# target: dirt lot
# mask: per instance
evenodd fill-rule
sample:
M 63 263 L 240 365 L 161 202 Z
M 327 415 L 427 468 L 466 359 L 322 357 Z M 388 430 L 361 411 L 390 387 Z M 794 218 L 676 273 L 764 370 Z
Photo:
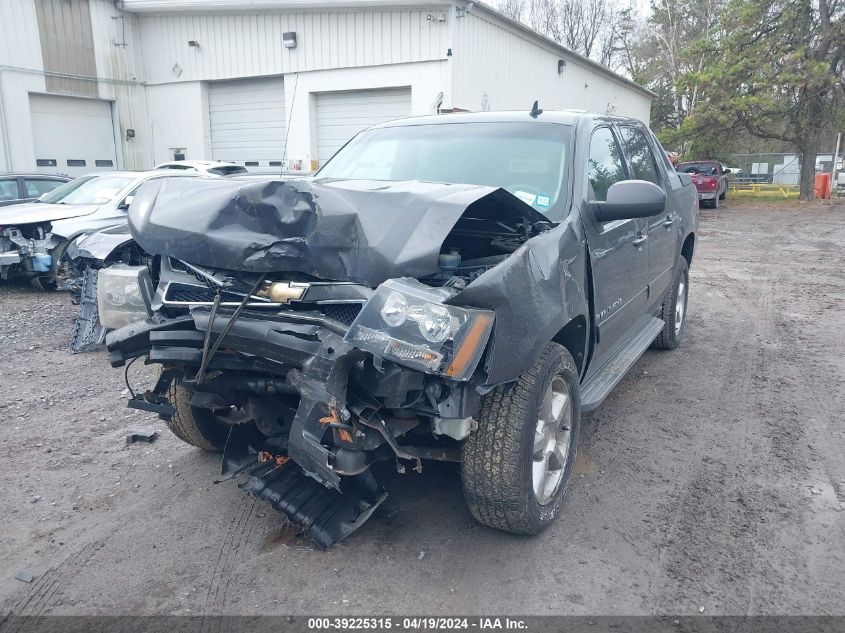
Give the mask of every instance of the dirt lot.
M 699 246 L 693 269 L 686 343 L 674 353 L 648 352 L 604 405 L 584 420 L 577 470 L 561 520 L 539 538 L 516 538 L 475 525 L 464 506 L 456 468 L 428 465 L 422 474 L 387 474 L 385 484 L 392 495 L 360 531 L 327 553 L 314 549 L 284 526 L 279 515 L 228 483 L 214 484 L 219 459 L 181 444 L 150 416 L 126 410 L 122 371 L 110 369 L 101 352 L 74 356 L 64 350 L 74 311 L 64 294 L 40 294 L 21 285 L 0 284 L 0 465 L 3 523 L 0 533 L 0 613 L 28 614 L 476 613 L 569 614 L 732 614 L 845 614 L 845 426 L 845 205 L 743 205 L 703 214 Z M 125 445 L 126 430 L 148 423 L 165 431 L 155 444 Z M 35 574 L 30 585 L 13 578 L 22 568 Z M 141 367 L 134 378 L 141 381 L 150 370 Z

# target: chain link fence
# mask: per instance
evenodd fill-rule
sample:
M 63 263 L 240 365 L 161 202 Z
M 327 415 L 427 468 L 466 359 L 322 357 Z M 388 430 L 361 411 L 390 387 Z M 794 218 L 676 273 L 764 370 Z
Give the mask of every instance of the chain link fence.
M 760 195 L 773 195 L 789 198 L 798 196 L 801 173 L 801 155 L 796 153 L 752 153 L 750 154 L 732 154 L 724 165 L 731 170 L 728 176 L 730 187 L 735 193 L 755 196 Z M 831 194 L 845 193 L 845 170 L 843 170 L 843 158 L 840 152 L 836 166 L 836 174 L 832 183 Z M 815 173 L 831 173 L 834 167 L 834 152 L 816 154 Z
M 734 154 L 730 156 L 731 162 L 726 164 L 731 171 L 728 177 L 731 183 L 740 184 L 762 184 L 796 186 L 800 184 L 801 160 L 800 154 L 777 153 L 757 153 L 755 154 Z

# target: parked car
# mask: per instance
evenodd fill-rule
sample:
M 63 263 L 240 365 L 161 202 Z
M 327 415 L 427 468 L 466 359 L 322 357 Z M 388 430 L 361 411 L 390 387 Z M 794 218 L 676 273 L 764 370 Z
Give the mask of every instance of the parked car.
M 232 163 L 228 162 L 197 160 L 185 160 L 165 162 L 155 166 L 155 170 L 167 170 L 193 172 L 213 176 L 226 176 L 249 173 L 245 167 Z
M 57 287 L 62 259 L 69 244 L 80 235 L 126 222 L 126 212 L 134 194 L 141 184 L 149 180 L 188 175 L 157 171 L 140 172 L 116 171 L 87 175 L 68 182 L 41 197 L 39 201 L 0 210 L 0 280 L 15 276 L 28 277 L 37 288 L 50 289 Z
M 723 171 L 722 165 L 716 161 L 695 161 L 676 164 L 676 171 L 690 174 L 697 190 L 700 203 L 706 202 L 713 208 L 719 209 L 720 201 L 726 200 L 728 185 L 727 173 Z
M 14 205 L 34 201 L 44 194 L 71 180 L 70 176 L 29 173 L 6 173 L 0 175 L 0 207 Z
M 69 345 L 70 351 L 79 352 L 91 350 L 103 344 L 108 329 L 100 323 L 97 306 L 97 282 L 99 270 L 117 264 L 140 265 L 151 266 L 154 258 L 144 251 L 134 240 L 127 224 L 123 223 L 97 232 L 81 235 L 68 246 L 66 257 L 69 269 L 63 288 L 71 293 L 72 301 L 80 306 L 73 328 Z M 251 174 L 237 174 L 231 177 L 241 182 L 266 182 L 267 176 Z M 297 179 L 305 179 L 307 174 L 296 174 Z
M 677 174 L 649 129 L 639 121 L 580 112 L 537 112 L 480 113 L 410 118 L 376 126 L 355 136 L 309 181 L 172 180 L 145 184 L 129 209 L 129 228 L 139 245 L 160 263 L 155 267 L 116 265 L 98 272 L 99 315 L 110 331 L 106 339 L 111 365 L 118 367 L 141 357 L 162 367 L 156 386 L 131 398 L 128 406 L 160 414 L 177 437 L 199 448 L 223 451 L 223 479 L 243 474 L 242 488 L 270 502 L 325 548 L 360 526 L 386 497 L 370 465 L 384 459 L 420 472 L 424 460 L 460 461 L 465 499 L 475 519 L 488 526 L 524 535 L 542 531 L 558 516 L 575 459 L 581 414 L 596 408 L 649 346 L 672 350 L 684 339 L 690 266 L 695 251 L 696 193 L 687 176 Z

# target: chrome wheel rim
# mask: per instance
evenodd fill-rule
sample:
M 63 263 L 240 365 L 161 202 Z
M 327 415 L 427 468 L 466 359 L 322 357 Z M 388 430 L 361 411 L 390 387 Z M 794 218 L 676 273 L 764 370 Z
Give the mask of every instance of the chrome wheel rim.
M 686 286 L 685 281 L 683 278 L 679 283 L 675 309 L 675 322 L 674 327 L 677 336 L 680 332 L 685 314 L 686 298 Z
M 570 453 L 572 412 L 571 397 L 568 385 L 561 376 L 555 376 L 548 387 L 542 400 L 535 429 L 532 459 L 532 481 L 534 494 L 541 505 L 546 505 L 553 499 L 560 488 Z

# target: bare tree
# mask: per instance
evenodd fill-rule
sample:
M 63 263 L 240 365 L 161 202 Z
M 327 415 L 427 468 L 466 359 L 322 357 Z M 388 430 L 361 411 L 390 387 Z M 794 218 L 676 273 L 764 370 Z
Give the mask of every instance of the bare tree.
M 499 0 L 498 6 L 499 11 L 510 18 L 519 21 L 523 21 L 526 11 L 526 4 L 525 0 Z
M 619 5 L 622 0 L 499 0 L 498 7 L 507 16 L 521 21 L 537 31 L 557 41 L 574 52 L 589 58 L 613 70 L 626 70 L 630 65 L 631 52 L 629 39 L 636 16 L 635 9 Z

